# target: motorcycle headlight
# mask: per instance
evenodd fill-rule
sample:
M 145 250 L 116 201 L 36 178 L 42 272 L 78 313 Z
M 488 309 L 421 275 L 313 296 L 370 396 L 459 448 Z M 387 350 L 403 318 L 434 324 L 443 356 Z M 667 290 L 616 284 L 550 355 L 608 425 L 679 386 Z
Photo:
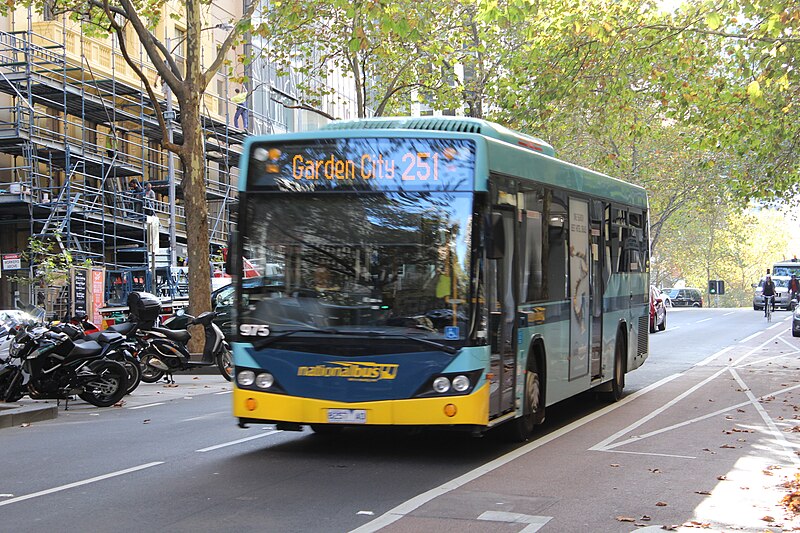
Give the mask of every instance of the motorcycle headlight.
M 9 351 L 9 355 L 12 357 L 18 357 L 25 345 L 25 343 L 17 343 L 12 341 L 10 345 Z

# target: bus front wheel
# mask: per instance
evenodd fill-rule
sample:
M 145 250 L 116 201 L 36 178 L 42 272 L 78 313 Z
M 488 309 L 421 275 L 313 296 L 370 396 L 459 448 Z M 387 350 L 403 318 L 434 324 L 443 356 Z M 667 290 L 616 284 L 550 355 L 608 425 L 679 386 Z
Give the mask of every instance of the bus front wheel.
M 535 425 L 542 423 L 544 420 L 544 411 L 545 407 L 544 398 L 544 390 L 543 380 L 535 357 L 531 355 L 528 362 L 528 367 L 525 376 L 525 387 L 523 397 L 523 415 L 508 423 L 508 436 L 513 440 L 519 442 L 523 442 L 527 440 L 534 430 Z

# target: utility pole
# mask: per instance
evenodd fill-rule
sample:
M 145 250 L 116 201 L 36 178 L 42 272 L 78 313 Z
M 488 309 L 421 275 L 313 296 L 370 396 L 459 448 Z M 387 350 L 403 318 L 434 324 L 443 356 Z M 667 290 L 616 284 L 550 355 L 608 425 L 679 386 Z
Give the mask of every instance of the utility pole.
M 170 273 L 177 264 L 176 233 L 176 197 L 174 159 L 174 153 L 168 149 L 167 153 L 168 193 L 170 206 L 169 213 L 170 224 L 169 229 L 169 244 L 170 254 L 169 261 Z M 172 106 L 171 91 L 167 83 L 162 80 L 166 99 L 166 108 L 164 113 L 164 117 L 167 128 L 168 142 L 173 143 L 173 127 L 176 114 Z M 166 41 L 166 48 L 170 50 L 170 40 L 167 36 Z

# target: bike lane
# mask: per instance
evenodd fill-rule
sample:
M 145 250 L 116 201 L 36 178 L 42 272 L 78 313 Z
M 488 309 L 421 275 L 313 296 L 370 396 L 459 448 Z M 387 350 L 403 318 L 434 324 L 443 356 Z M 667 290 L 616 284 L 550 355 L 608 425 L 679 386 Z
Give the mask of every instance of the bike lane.
M 515 532 L 556 531 L 582 532 L 677 531 L 791 531 L 800 529 L 800 518 L 782 504 L 783 498 L 793 491 L 800 493 L 800 486 L 787 486 L 800 471 L 800 345 L 785 327 L 768 330 L 719 352 L 683 373 L 673 375 L 591 415 L 535 440 L 503 457 L 402 504 L 359 528 L 354 532 L 479 531 Z

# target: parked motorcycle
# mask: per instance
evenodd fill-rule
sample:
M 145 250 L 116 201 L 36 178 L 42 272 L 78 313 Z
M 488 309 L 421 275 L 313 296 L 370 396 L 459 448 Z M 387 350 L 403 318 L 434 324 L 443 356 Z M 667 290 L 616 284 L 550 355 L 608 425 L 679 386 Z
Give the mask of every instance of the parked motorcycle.
M 50 327 L 53 331 L 66 333 L 72 340 L 94 341 L 105 347 L 103 357 L 119 362 L 126 370 L 128 379 L 127 394 L 131 393 L 140 385 L 142 374 L 142 369 L 138 358 L 133 355 L 135 351 L 135 344 L 127 338 L 125 334 L 111 329 L 105 331 L 101 331 L 85 319 L 71 319 L 69 322 Z
M 172 382 L 172 373 L 199 367 L 216 366 L 225 379 L 231 381 L 233 372 L 232 358 L 229 346 L 222 331 L 212 320 L 220 314 L 215 312 L 206 312 L 196 317 L 186 314 L 181 310 L 164 322 L 164 327 L 155 327 L 155 321 L 158 315 L 156 308 L 160 311 L 160 301 L 150 293 L 131 293 L 128 299 L 129 311 L 129 320 L 137 324 L 137 335 L 143 348 L 138 352 L 139 359 L 143 365 L 142 381 L 152 384 L 165 376 Z M 194 359 L 187 348 L 192 335 L 185 328 L 191 325 L 199 325 L 204 328 L 205 340 L 201 360 Z M 179 329 L 170 329 L 178 325 L 184 326 Z
M 5 392 L 5 401 L 17 401 L 26 393 L 33 399 L 63 399 L 68 402 L 71 396 L 76 395 L 85 401 L 99 407 L 108 407 L 120 401 L 127 391 L 127 373 L 124 367 L 117 362 L 104 358 L 105 353 L 112 347 L 105 347 L 94 341 L 74 341 L 65 333 L 59 333 L 42 326 L 20 328 L 12 342 L 9 356 L 19 362 L 5 366 L 3 372 L 8 380 Z

